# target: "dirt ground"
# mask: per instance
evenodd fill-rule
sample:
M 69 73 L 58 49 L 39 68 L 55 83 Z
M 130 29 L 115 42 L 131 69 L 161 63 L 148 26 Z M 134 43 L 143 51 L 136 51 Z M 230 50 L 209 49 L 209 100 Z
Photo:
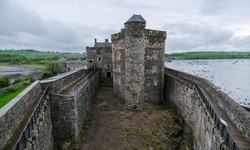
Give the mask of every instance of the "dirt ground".
M 98 90 L 97 95 L 92 106 L 92 110 L 80 134 L 79 142 L 75 149 L 84 150 L 134 150 L 132 149 L 139 150 L 168 150 L 180 149 L 184 150 L 192 149 L 192 135 L 189 129 L 184 124 L 183 120 L 171 109 L 159 105 L 146 105 L 142 110 L 138 111 L 128 110 L 125 108 L 124 103 L 113 97 L 113 88 L 101 87 Z

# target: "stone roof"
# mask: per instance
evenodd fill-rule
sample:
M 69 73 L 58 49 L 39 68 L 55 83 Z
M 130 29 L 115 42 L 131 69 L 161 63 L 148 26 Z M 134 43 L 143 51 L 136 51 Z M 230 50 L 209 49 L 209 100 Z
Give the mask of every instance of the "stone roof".
M 83 60 L 84 61 L 79 60 L 68 60 L 67 63 L 85 63 L 87 61 Z
M 105 47 L 105 42 L 96 42 L 94 46 L 95 47 Z M 108 47 L 112 47 L 112 43 L 108 43 Z
M 56 62 L 63 63 L 67 64 L 66 63 L 68 64 L 71 63 L 86 63 L 86 61 L 85 60 L 81 61 L 83 60 L 59 60 Z
M 145 19 L 140 15 L 138 15 L 134 14 L 130 19 L 125 22 L 125 24 L 128 23 L 133 22 L 137 22 L 146 23 Z

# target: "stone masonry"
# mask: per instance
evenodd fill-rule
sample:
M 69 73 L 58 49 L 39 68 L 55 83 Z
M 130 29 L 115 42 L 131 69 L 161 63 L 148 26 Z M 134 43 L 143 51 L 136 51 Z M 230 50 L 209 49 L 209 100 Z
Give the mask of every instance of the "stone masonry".
M 120 29 L 122 30 L 118 33 L 111 35 L 112 43 L 112 51 L 114 87 L 114 94 L 125 101 L 127 107 L 136 109 L 141 106 L 144 102 L 157 103 L 162 100 L 162 95 L 164 79 L 164 60 L 165 46 L 166 32 L 148 29 L 145 30 L 146 22 L 141 15 L 133 15 L 125 24 L 125 29 Z
M 164 83 L 165 88 L 164 92 L 165 102 L 168 106 L 175 107 L 178 112 L 182 115 L 185 121 L 191 128 L 194 136 L 194 149 L 202 149 L 206 150 L 217 149 L 240 149 L 244 150 L 250 148 L 249 138 L 250 128 L 249 113 L 244 109 L 237 103 L 227 95 L 220 91 L 209 81 L 205 79 L 172 69 L 166 68 Z M 205 95 L 207 102 L 205 102 L 198 89 L 194 82 L 198 84 L 202 91 Z M 219 120 L 223 120 L 225 122 L 219 124 Z M 208 105 L 209 102 L 210 108 Z M 228 136 L 231 135 L 232 137 Z
M 112 43 L 109 42 L 108 39 L 105 39 L 105 42 L 97 42 L 96 38 L 95 40 L 94 47 L 86 47 L 87 55 L 87 64 L 88 68 L 97 69 L 97 67 L 100 71 L 100 78 L 102 78 L 113 77 L 113 73 L 112 58 Z

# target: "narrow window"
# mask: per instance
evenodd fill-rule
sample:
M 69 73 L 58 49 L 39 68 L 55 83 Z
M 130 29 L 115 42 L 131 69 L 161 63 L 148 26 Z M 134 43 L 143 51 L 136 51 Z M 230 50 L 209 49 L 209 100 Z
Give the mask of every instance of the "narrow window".
M 121 70 L 120 65 L 117 65 L 117 71 L 120 72 L 121 72 Z
M 153 66 L 152 69 L 153 74 L 155 72 L 157 72 L 157 66 Z
M 120 60 L 121 58 L 121 53 L 119 52 L 117 52 L 117 60 Z
M 156 52 L 153 53 L 153 57 L 156 61 L 158 58 L 158 53 Z
M 98 60 L 101 61 L 101 57 L 99 55 Z
M 131 98 L 133 103 L 137 103 L 138 101 L 137 97 L 138 99 L 138 93 L 131 93 Z
M 121 78 L 119 76 L 118 80 L 118 84 L 121 84 Z
M 153 82 L 154 82 L 154 86 L 156 86 L 158 84 L 158 80 L 156 79 L 154 79 Z
M 111 77 L 111 72 L 107 72 L 107 77 Z

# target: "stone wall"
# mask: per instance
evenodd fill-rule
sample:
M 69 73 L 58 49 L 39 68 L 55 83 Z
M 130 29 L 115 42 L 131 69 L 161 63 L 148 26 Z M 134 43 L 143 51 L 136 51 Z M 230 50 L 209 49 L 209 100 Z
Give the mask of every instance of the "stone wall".
M 14 134 L 13 135 L 20 126 L 24 126 L 26 124 L 20 124 L 23 120 L 25 115 L 29 112 L 34 110 L 30 110 L 33 106 L 36 99 L 37 101 L 39 97 L 41 92 L 41 88 L 40 81 L 37 81 L 32 84 L 25 90 L 16 97 L 11 101 L 5 105 L 1 110 L 0 108 L 0 127 L 1 125 L 0 132 L 0 149 L 4 148 L 11 136 L 18 136 Z M 50 112 L 50 105 L 49 101 L 45 101 L 40 113 L 41 117 L 40 117 L 36 120 L 36 124 L 40 127 L 39 128 L 35 125 L 34 124 L 35 129 L 32 130 L 32 135 L 29 140 L 33 142 L 33 147 L 36 149 L 46 149 L 51 150 L 53 149 L 53 145 L 52 126 Z M 27 147 L 31 147 L 32 145 L 27 142 Z M 11 146 L 15 146 L 10 144 L 9 144 Z
M 7 142 L 19 125 L 23 118 L 38 95 L 41 91 L 40 81 L 36 81 L 27 88 L 3 107 L 0 110 L 0 149 L 2 149 L 4 145 L 5 146 Z
M 77 139 L 79 133 L 83 126 L 85 120 L 87 116 L 87 113 L 90 109 L 90 107 L 94 98 L 98 87 L 99 81 L 99 72 L 96 72 L 94 75 L 90 76 L 86 82 L 82 84 L 84 84 L 79 90 L 75 92 L 74 98 L 76 113 L 76 120 L 75 125 L 76 123 L 75 138 Z
M 204 112 L 205 106 L 200 104 L 202 104 L 202 100 L 198 97 L 194 88 L 192 85 L 187 85 L 180 81 L 165 75 L 165 90 L 166 98 L 168 105 L 171 103 L 176 107 L 178 111 L 183 117 L 185 121 L 189 126 L 192 129 L 194 138 L 194 144 L 193 142 L 194 149 L 201 149 L 205 150 L 218 149 L 220 144 L 224 142 L 220 135 L 218 130 L 215 130 L 216 134 L 213 134 L 213 127 L 215 127 L 216 126 L 210 118 L 208 121 L 208 115 Z
M 250 112 L 245 110 L 242 106 L 227 95 L 209 81 L 205 79 L 182 72 L 171 69 L 168 68 L 167 71 L 171 71 L 172 73 L 180 76 L 184 76 L 188 79 L 196 82 L 204 88 L 210 95 L 214 100 L 215 98 L 218 104 L 227 115 L 233 122 L 237 127 L 240 131 L 241 130 L 245 137 L 249 140 L 250 140 Z
M 169 105 L 173 104 L 174 108 L 175 106 L 179 112 L 183 117 L 189 126 L 192 128 L 194 137 L 194 149 L 219 149 L 221 143 L 225 142 L 225 138 L 222 138 L 221 134 L 219 131 L 216 123 L 214 123 L 213 117 L 209 114 L 208 110 L 197 90 L 193 82 L 186 82 L 180 79 L 174 78 L 166 74 L 165 75 L 164 91 L 165 103 Z M 217 89 L 214 85 L 205 79 L 185 73 L 178 71 L 172 69 L 166 68 L 165 72 L 170 72 L 170 73 L 184 78 L 193 81 L 197 83 L 208 92 L 210 96 L 218 102 L 218 104 L 227 114 L 236 126 L 245 134 L 246 138 L 249 138 L 249 129 L 250 125 L 249 120 L 249 113 L 225 94 Z
M 114 89 L 114 93 L 118 98 L 123 99 L 125 98 L 125 86 L 121 86 L 121 85 L 125 85 L 125 32 L 124 28 L 121 32 L 112 35 L 112 51 L 113 69 L 113 79 Z
M 75 134 L 75 124 L 76 120 L 75 116 L 76 111 L 74 105 L 74 100 L 73 96 L 68 96 L 57 94 L 52 94 L 50 95 L 51 107 L 51 116 L 53 131 L 53 136 L 55 141 L 58 141 L 72 138 Z
M 145 37 L 145 59 L 145 74 L 144 78 L 145 78 L 144 96 L 146 101 L 153 103 L 158 103 L 162 101 L 163 100 L 162 96 L 162 92 L 164 87 L 164 68 L 165 56 L 164 58 L 165 52 L 165 44 L 166 36 L 167 36 L 165 31 L 161 31 L 155 30 L 145 29 L 144 33 Z
M 80 69 L 76 70 L 64 73 L 41 81 L 41 85 L 43 90 L 47 87 L 49 86 L 50 88 L 50 92 L 55 93 L 56 93 L 61 90 L 68 86 L 70 84 L 74 81 L 75 81 L 80 78 L 84 75 L 88 73 L 90 71 L 87 69 Z
M 50 109 L 51 105 L 49 100 L 47 99 L 44 104 L 44 105 L 41 110 L 40 117 L 41 118 L 38 118 L 36 123 L 39 127 L 39 131 L 38 128 L 38 127 L 34 125 L 35 129 L 32 132 L 32 140 L 34 149 L 37 150 L 44 149 L 49 150 L 53 150 L 53 142 L 54 144 L 52 129 L 51 114 Z M 31 144 L 27 143 L 30 144 L 27 146 L 31 146 Z
M 78 85 L 77 89 L 72 89 L 75 90 L 73 95 L 65 95 L 53 93 L 50 95 L 51 105 L 51 114 L 54 140 L 59 141 L 71 139 L 76 140 L 79 133 L 83 125 L 85 118 L 86 120 L 86 115 L 93 98 L 96 92 L 98 86 L 99 80 L 99 76 L 98 72 L 93 73 L 95 74 L 91 74 L 85 78 L 87 79 L 85 80 Z
M 204 80 L 202 81 L 204 82 L 200 81 L 201 86 L 205 88 L 209 93 L 214 93 L 210 95 L 212 96 L 212 98 L 217 100 L 218 105 L 220 106 L 227 115 L 233 122 L 237 127 L 237 128 L 241 130 L 245 137 L 250 141 L 250 112 L 245 110 L 242 106 L 216 87 L 210 82 L 206 80 Z

